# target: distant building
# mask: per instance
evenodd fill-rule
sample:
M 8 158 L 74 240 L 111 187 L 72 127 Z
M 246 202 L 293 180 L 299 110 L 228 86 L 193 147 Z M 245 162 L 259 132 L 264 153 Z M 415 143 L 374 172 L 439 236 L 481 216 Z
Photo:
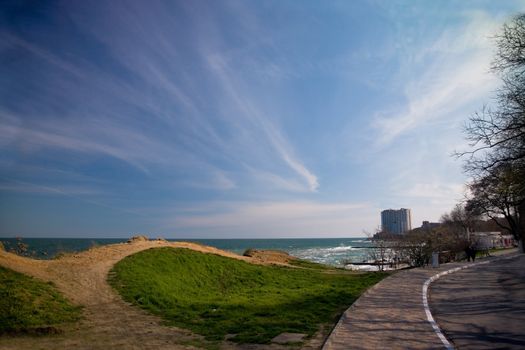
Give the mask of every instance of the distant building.
M 471 232 L 470 235 L 471 238 L 475 243 L 477 249 L 484 249 L 505 248 L 509 248 L 517 246 L 517 242 L 514 240 L 513 236 L 508 234 L 504 234 L 500 232 Z
M 423 221 L 421 227 L 421 229 L 426 230 L 431 230 L 440 226 L 442 224 L 438 223 L 426 221 Z
M 410 231 L 412 229 L 411 222 L 411 210 L 409 209 L 402 208 L 397 210 L 391 209 L 383 210 L 381 213 L 381 223 L 382 231 L 387 233 L 400 234 Z

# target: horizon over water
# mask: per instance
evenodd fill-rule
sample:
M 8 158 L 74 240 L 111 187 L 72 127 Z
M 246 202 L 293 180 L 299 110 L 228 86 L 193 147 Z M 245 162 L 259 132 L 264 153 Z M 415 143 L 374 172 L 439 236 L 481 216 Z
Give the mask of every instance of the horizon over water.
M 228 238 L 214 239 L 186 239 L 180 238 L 167 240 L 171 242 L 182 241 L 198 243 L 241 254 L 248 248 L 279 250 L 285 251 L 295 257 L 310 261 L 336 266 L 343 266 L 345 261 L 360 262 L 365 260 L 367 248 L 371 246 L 371 242 L 365 237 L 355 237 L 351 238 L 254 238 L 232 239 Z M 32 257 L 43 259 L 49 259 L 62 252 L 77 252 L 88 249 L 94 246 L 126 242 L 129 238 L 29 238 L 21 237 L 23 243 L 28 244 L 28 251 Z M 13 248 L 17 245 L 17 237 L 0 238 L 0 242 L 4 243 L 6 250 Z

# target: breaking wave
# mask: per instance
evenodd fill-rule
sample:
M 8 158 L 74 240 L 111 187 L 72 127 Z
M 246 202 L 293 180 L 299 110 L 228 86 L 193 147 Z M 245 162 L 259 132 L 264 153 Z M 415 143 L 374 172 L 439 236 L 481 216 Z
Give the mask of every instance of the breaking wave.
M 367 253 L 365 247 L 356 247 L 349 245 L 340 245 L 342 246 L 310 248 L 302 249 L 293 249 L 288 252 L 294 256 L 302 259 L 335 266 L 343 266 L 348 261 L 353 261 L 353 262 L 366 260 Z

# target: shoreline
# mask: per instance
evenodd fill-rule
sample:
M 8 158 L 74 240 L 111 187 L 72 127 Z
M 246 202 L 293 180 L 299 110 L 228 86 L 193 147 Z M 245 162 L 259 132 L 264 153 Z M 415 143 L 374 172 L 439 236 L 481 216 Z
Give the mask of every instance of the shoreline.
M 360 261 L 366 258 L 366 249 L 363 245 L 364 238 L 341 238 L 269 239 L 197 239 L 185 241 L 169 239 L 168 242 L 184 242 L 202 244 L 241 255 L 248 249 L 277 250 L 285 251 L 291 255 L 304 260 L 343 268 L 345 260 Z M 96 246 L 103 246 L 109 244 L 123 243 L 128 239 L 103 239 L 95 240 L 87 238 L 79 239 L 29 238 L 22 238 L 22 242 L 28 245 L 28 250 L 26 256 L 31 256 L 41 259 L 48 260 L 60 253 L 74 253 L 86 250 Z M 4 240 L 7 250 L 16 248 L 17 238 L 0 238 L 0 242 Z

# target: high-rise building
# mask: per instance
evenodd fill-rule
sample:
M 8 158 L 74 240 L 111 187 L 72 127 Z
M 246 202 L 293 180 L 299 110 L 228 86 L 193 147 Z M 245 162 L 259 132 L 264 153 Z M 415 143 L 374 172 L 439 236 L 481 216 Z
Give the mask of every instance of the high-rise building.
M 411 224 L 411 210 L 409 209 L 402 208 L 397 210 L 393 209 L 389 209 L 381 211 L 381 223 L 382 231 L 386 233 L 401 234 L 409 231 L 412 229 Z

